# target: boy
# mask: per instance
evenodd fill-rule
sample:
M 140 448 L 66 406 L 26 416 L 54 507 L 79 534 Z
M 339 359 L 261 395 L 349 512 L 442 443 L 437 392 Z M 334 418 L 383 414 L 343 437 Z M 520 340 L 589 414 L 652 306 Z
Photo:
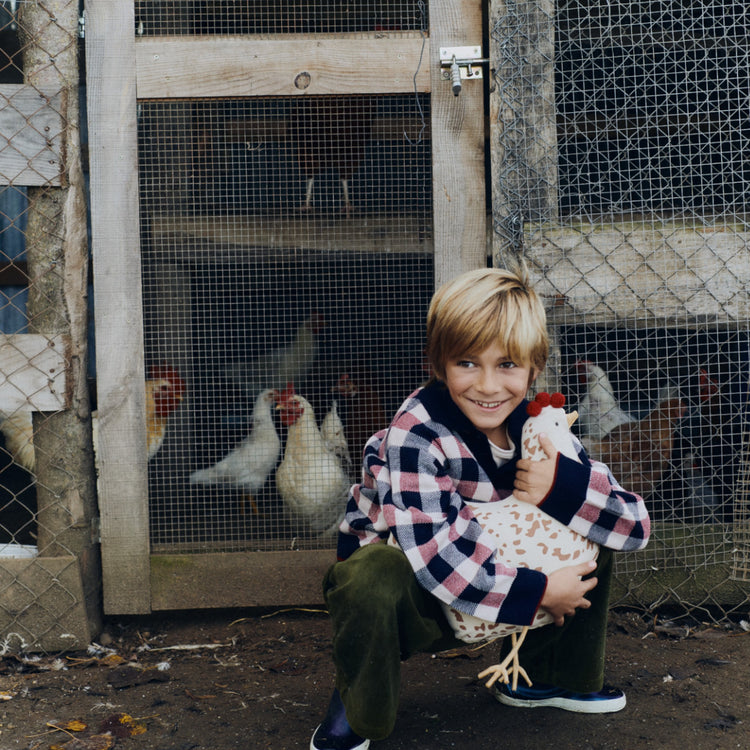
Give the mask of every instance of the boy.
M 478 269 L 461 275 L 436 291 L 428 311 L 426 353 L 435 376 L 406 399 L 388 429 L 375 434 L 365 446 L 362 483 L 353 486 L 338 541 L 338 561 L 328 572 L 322 585 L 332 621 L 336 686 L 326 716 L 311 738 L 310 750 L 367 750 L 371 740 L 388 736 L 395 722 L 401 661 L 416 652 L 433 652 L 458 645 L 438 602 L 490 621 L 528 625 L 540 605 L 552 614 L 556 624 L 530 631 L 521 652 L 521 660 L 534 683 L 531 688 L 496 688 L 498 701 L 512 706 L 554 706 L 572 711 L 599 713 L 621 710 L 626 702 L 622 691 L 603 687 L 604 647 L 612 558 L 610 550 L 635 550 L 646 545 L 651 527 L 643 499 L 619 486 L 605 465 L 590 461 L 578 443 L 581 464 L 557 453 L 548 437 L 541 440 L 547 459 L 535 462 L 519 459 L 520 434 L 525 418 L 526 392 L 546 363 L 548 344 L 544 307 L 526 279 L 502 269 Z M 464 501 L 500 501 L 513 493 L 518 500 L 531 503 L 602 546 L 598 561 L 564 568 L 548 576 L 526 568 L 511 568 L 495 560 L 495 546 Z M 386 544 L 391 533 L 399 547 Z

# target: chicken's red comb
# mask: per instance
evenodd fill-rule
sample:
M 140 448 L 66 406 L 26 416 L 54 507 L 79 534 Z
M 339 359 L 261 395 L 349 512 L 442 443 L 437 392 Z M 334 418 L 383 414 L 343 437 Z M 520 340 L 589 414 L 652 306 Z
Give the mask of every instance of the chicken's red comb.
M 527 415 L 533 417 L 537 416 L 541 413 L 543 406 L 537 401 L 532 401 L 527 404 L 526 409 Z
M 278 401 L 281 403 L 289 401 L 295 394 L 294 384 L 290 381 L 283 390 L 279 392 Z
M 535 399 L 527 404 L 526 411 L 529 416 L 538 416 L 544 407 L 551 406 L 554 408 L 562 408 L 565 403 L 565 397 L 562 393 L 556 392 L 552 394 L 545 392 L 540 392 L 535 397 Z
M 539 392 L 535 397 L 535 402 L 539 403 L 542 408 L 546 407 L 546 406 L 550 405 L 551 401 L 551 397 L 549 393 L 545 392 Z
M 712 379 L 704 368 L 700 368 L 699 373 L 699 399 L 704 402 L 710 400 L 712 396 L 718 393 L 719 388 L 716 382 Z
M 550 395 L 550 403 L 553 408 L 561 408 L 565 405 L 566 401 L 565 397 L 562 393 L 556 392 Z
M 159 364 L 151 365 L 148 371 L 148 375 L 149 379 L 156 380 L 164 379 L 170 381 L 175 393 L 178 397 L 182 397 L 186 390 L 186 385 L 184 380 L 175 368 L 163 362 Z

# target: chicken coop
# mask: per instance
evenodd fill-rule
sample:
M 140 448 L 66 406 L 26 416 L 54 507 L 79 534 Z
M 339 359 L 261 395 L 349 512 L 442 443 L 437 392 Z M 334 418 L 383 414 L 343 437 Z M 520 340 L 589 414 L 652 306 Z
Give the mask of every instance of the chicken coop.
M 0 125 L 9 145 L 0 145 L 0 373 L 0 413 L 5 451 L 0 486 L 0 631 L 52 649 L 74 645 L 96 630 L 100 595 L 104 614 L 139 614 L 165 610 L 319 603 L 321 577 L 335 557 L 335 531 L 366 440 L 386 424 L 405 397 L 429 377 L 423 354 L 425 313 L 434 287 L 471 267 L 525 264 L 546 302 L 553 348 L 542 387 L 562 391 L 580 416 L 574 428 L 592 456 L 607 463 L 624 486 L 646 496 L 655 529 L 645 552 L 619 555 L 613 602 L 651 610 L 662 606 L 719 620 L 747 612 L 750 587 L 750 523 L 748 426 L 750 229 L 746 224 L 748 126 L 744 111 L 750 87 L 746 10 L 738 5 L 647 2 L 424 0 L 292 0 L 282 3 L 187 0 L 88 1 L 0 4 Z M 36 44 L 45 32 L 61 47 L 53 62 Z M 18 439 L 35 460 L 25 464 Z

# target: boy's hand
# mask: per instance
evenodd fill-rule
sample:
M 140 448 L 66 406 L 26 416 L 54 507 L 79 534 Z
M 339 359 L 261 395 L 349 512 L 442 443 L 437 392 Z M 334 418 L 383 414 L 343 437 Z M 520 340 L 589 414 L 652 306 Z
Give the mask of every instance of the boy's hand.
M 520 459 L 517 463 L 516 474 L 514 482 L 514 496 L 517 500 L 535 505 L 539 505 L 549 493 L 554 483 L 558 452 L 549 437 L 542 433 L 539 437 L 539 442 L 547 458 L 539 461 L 533 461 L 529 459 Z
M 545 609 L 552 615 L 557 626 L 563 625 L 565 615 L 574 615 L 577 608 L 588 609 L 592 604 L 585 598 L 585 594 L 597 585 L 598 580 L 596 577 L 581 581 L 581 577 L 590 573 L 597 567 L 595 561 L 591 561 L 573 566 L 564 567 L 552 573 L 548 577 L 547 589 L 539 605 Z

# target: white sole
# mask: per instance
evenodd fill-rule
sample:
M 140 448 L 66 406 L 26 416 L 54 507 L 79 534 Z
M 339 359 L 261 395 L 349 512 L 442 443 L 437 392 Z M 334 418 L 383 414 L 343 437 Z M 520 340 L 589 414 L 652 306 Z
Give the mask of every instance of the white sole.
M 366 738 L 363 742 L 350 749 L 353 750 L 367 750 L 370 746 L 370 740 Z M 315 735 L 320 727 L 320 724 L 314 732 L 310 742 L 309 750 L 321 750 L 314 745 L 313 741 Z
M 618 712 L 626 706 L 626 699 L 624 695 L 620 698 L 616 699 L 585 702 L 573 700 L 562 697 L 558 697 L 536 700 L 529 700 L 510 697 L 500 692 L 496 692 L 496 699 L 503 704 L 514 707 L 534 708 L 541 707 L 552 707 L 576 713 L 598 714 Z

